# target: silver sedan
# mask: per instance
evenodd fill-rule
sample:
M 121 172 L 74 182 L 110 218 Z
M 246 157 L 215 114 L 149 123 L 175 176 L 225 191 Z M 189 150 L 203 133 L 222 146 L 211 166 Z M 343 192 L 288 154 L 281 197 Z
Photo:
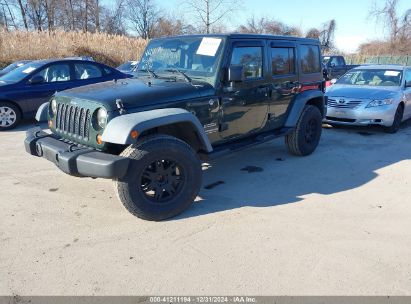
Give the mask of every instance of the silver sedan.
M 401 122 L 411 118 L 411 67 L 404 67 L 396 65 L 374 65 L 370 66 L 361 66 L 349 71 L 331 86 L 327 90 L 326 94 L 327 100 L 327 113 L 325 122 L 334 125 L 380 125 L 384 126 L 387 132 L 394 133 L 399 130 Z

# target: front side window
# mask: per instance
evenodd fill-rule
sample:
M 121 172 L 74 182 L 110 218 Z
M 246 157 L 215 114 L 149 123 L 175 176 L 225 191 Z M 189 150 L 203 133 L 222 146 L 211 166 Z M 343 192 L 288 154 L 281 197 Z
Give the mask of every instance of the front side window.
M 245 77 L 246 79 L 261 78 L 263 75 L 262 71 L 263 71 L 263 47 L 236 47 L 233 51 L 230 65 L 243 65 Z
M 54 64 L 45 68 L 33 76 L 33 77 L 40 76 L 44 78 L 44 83 L 61 82 L 70 81 L 70 68 L 68 64 Z
M 185 80 L 187 75 L 192 80 L 206 81 L 212 85 L 215 85 L 221 59 L 221 56 L 224 45 L 224 39 L 219 37 L 181 37 L 177 38 L 171 38 L 155 39 L 150 42 L 145 50 L 136 70 L 140 74 L 152 74 L 152 72 L 159 77 L 163 77 L 172 78 L 178 80 Z
M 273 76 L 292 74 L 294 74 L 295 71 L 294 66 L 294 48 L 278 47 L 271 49 L 272 63 L 272 72 Z
M 367 86 L 400 86 L 402 79 L 402 71 L 398 70 L 372 69 L 356 69 L 348 72 L 338 80 L 336 84 L 348 85 Z
M 88 79 L 99 78 L 103 76 L 102 71 L 99 67 L 93 64 L 87 63 L 76 63 L 74 64 L 75 76 L 76 80 L 84 80 Z
M 301 67 L 302 73 L 306 74 L 317 73 L 321 72 L 320 55 L 320 50 L 318 46 L 314 45 L 301 45 L 300 49 L 301 53 Z

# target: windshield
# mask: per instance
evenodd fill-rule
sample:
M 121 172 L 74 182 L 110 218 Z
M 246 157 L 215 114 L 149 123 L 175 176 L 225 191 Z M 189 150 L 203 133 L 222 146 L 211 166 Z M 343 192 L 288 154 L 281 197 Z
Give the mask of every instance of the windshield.
M 15 69 L 7 74 L 1 77 L 0 76 L 0 81 L 8 83 L 16 83 L 22 80 L 26 77 L 31 73 L 44 65 L 44 63 L 40 62 L 32 62 Z
M 332 57 L 326 56 L 324 57 L 323 58 L 323 62 L 326 66 L 327 65 L 331 58 Z
M 336 84 L 348 85 L 369 86 L 400 86 L 402 79 L 402 71 L 398 70 L 374 69 L 356 69 L 348 72 L 337 81 Z
M 214 86 L 216 81 L 217 73 L 221 59 L 221 55 L 223 47 L 223 38 L 211 37 L 177 37 L 179 38 L 161 39 L 151 41 L 147 47 L 138 66 L 138 71 L 141 72 L 153 71 L 159 77 L 170 77 L 182 79 L 187 79 L 184 74 L 190 79 L 204 81 L 209 83 Z M 176 71 L 181 72 L 183 73 L 176 73 Z
M 28 62 L 27 60 L 27 62 L 23 61 L 19 62 L 16 62 L 9 65 L 0 71 L 3 73 L 7 73 L 17 68 L 22 66 Z
M 117 67 L 117 69 L 122 70 L 128 71 L 132 71 L 134 68 L 138 63 L 138 61 L 130 61 L 125 63 L 124 63 L 121 65 Z

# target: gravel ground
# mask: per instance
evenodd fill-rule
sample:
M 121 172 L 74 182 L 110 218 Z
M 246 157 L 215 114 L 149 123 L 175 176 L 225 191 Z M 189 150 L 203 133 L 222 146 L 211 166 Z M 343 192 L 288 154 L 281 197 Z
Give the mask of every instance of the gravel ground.
M 159 223 L 143 221 L 130 215 L 116 198 L 111 181 L 73 178 L 59 171 L 53 164 L 25 153 L 23 146 L 24 132 L 30 126 L 28 122 L 17 130 L 0 133 L 0 295 L 219 295 L 411 295 L 411 123 L 406 124 L 397 135 L 386 134 L 377 128 L 324 129 L 322 141 L 315 154 L 301 159 L 287 154 L 283 140 L 279 139 L 214 161 L 204 173 L 203 188 L 193 207 L 178 218 Z

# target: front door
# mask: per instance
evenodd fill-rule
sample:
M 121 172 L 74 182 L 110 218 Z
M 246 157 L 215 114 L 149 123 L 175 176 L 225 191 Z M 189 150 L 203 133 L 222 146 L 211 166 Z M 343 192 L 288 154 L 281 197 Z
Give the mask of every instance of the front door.
M 270 83 L 265 74 L 266 69 L 263 67 L 266 65 L 265 54 L 265 42 L 261 41 L 233 41 L 231 49 L 232 51 L 228 65 L 242 65 L 244 70 L 244 81 L 236 83 L 229 88 L 230 84 L 226 83 L 225 93 L 222 95 L 221 103 L 223 114 L 222 122 L 220 128 L 222 139 L 228 139 L 246 136 L 261 129 L 264 125 L 267 119 L 268 113 L 268 105 L 270 90 Z

